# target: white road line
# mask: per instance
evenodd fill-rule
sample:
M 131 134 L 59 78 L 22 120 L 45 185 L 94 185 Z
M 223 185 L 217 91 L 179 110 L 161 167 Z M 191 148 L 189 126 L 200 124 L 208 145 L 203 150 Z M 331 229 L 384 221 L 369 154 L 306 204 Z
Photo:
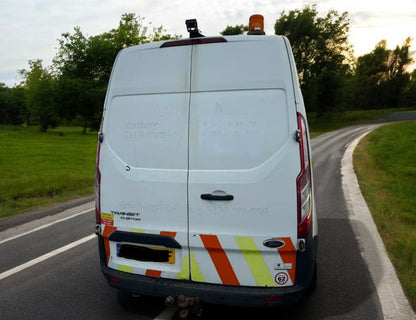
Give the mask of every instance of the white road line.
M 6 239 L 0 241 L 0 245 L 4 243 L 21 237 L 34 232 L 44 229 L 58 223 L 71 219 L 94 210 L 94 208 L 91 208 L 67 217 L 48 223 L 44 224 L 40 226 L 25 232 L 16 235 Z
M 96 237 L 95 233 L 90 235 L 69 244 L 57 249 L 43 255 L 34 259 L 23 264 L 6 271 L 0 274 L 0 280 L 1 280 L 17 273 L 32 266 L 33 266 L 50 258 L 64 252 L 68 250 L 84 243 L 91 240 Z
M 171 320 L 174 314 L 177 312 L 178 308 L 177 305 L 176 307 L 172 307 L 164 309 L 157 317 L 152 320 Z

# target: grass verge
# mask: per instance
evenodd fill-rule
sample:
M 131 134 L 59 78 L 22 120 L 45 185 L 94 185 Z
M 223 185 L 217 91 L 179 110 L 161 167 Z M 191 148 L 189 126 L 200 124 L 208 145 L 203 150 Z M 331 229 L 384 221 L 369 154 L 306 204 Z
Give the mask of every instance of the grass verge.
M 361 190 L 372 214 L 380 234 L 406 294 L 414 310 L 416 310 L 416 184 L 416 122 L 402 122 L 383 126 L 375 130 L 361 140 L 354 153 L 354 169 L 357 175 Z
M 390 109 L 368 110 L 362 110 L 339 112 L 330 113 L 322 116 L 318 118 L 316 113 L 308 113 L 308 122 L 310 131 L 310 135 L 312 138 L 324 133 L 342 128 L 350 125 L 370 123 L 379 121 L 389 114 L 393 112 L 406 111 L 414 111 L 414 109 L 408 109 L 404 108 L 402 109 Z
M 50 130 L 46 133 L 41 133 L 38 127 L 26 127 L 0 126 L 0 218 L 12 215 L 43 206 L 65 201 L 77 197 L 93 193 L 95 156 L 97 135 L 93 133 L 82 134 L 82 128 L 72 127 L 59 128 L 54 130 Z

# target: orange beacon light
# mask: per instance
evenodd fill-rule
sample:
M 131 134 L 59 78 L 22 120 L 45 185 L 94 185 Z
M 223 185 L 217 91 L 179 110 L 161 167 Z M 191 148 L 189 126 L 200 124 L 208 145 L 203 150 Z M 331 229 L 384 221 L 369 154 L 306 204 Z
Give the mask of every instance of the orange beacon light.
M 250 35 L 265 35 L 264 28 L 264 18 L 263 16 L 259 14 L 255 14 L 255 15 L 250 16 L 249 23 L 249 30 L 247 34 Z

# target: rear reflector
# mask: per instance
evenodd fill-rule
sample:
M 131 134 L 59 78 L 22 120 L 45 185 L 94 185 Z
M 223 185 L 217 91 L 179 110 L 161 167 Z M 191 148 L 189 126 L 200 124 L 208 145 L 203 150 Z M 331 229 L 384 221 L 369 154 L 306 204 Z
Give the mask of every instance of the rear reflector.
M 266 296 L 265 299 L 266 302 L 273 302 L 280 301 L 281 299 L 281 297 L 273 296 Z
M 109 281 L 113 283 L 120 284 L 121 282 L 121 280 L 117 278 L 113 277 L 111 277 L 110 276 Z
M 174 47 L 179 46 L 198 45 L 203 44 L 220 43 L 227 42 L 226 38 L 220 37 L 206 37 L 202 38 L 196 38 L 184 39 L 180 40 L 168 41 L 164 43 L 159 47 L 161 48 Z

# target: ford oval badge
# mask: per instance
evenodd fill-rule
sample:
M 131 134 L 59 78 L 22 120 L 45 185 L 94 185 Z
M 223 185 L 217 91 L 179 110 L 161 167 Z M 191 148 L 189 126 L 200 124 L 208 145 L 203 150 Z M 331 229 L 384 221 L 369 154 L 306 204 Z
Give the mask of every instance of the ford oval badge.
M 280 248 L 284 246 L 285 244 L 286 243 L 282 240 L 278 239 L 268 239 L 263 242 L 264 247 L 265 246 L 271 248 Z

